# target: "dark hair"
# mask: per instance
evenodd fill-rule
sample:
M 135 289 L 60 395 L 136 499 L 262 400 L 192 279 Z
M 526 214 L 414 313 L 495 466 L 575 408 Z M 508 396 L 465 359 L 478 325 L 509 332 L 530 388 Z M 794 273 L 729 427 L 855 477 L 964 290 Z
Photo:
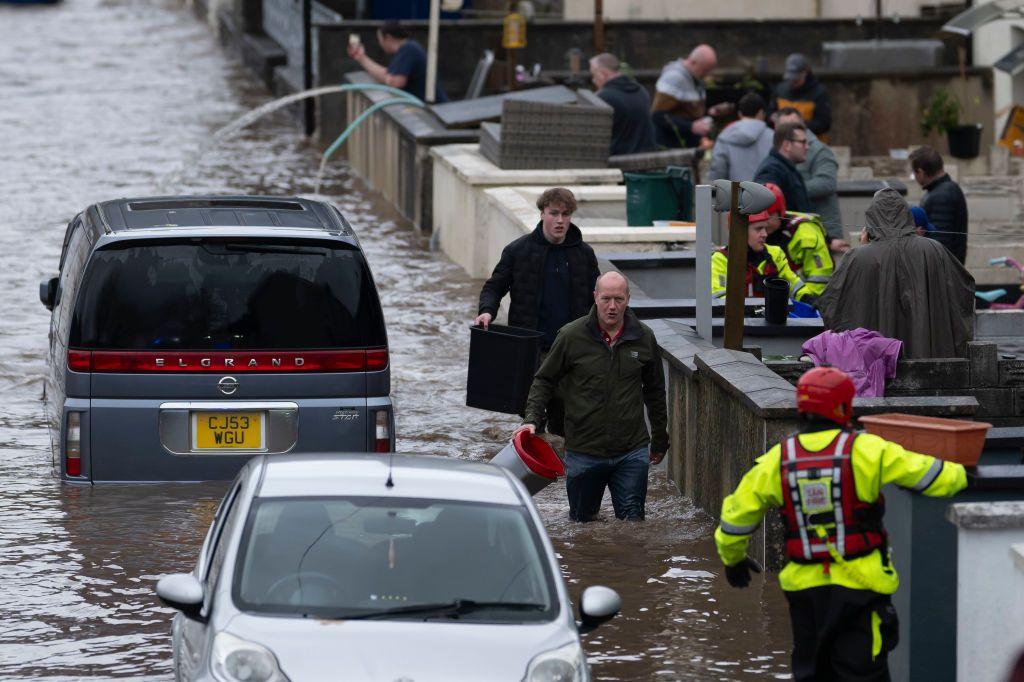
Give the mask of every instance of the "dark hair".
M 537 201 L 537 207 L 542 211 L 551 204 L 559 204 L 563 206 L 565 210 L 571 213 L 575 213 L 577 208 L 577 202 L 572 192 L 565 188 L 558 187 L 545 190 L 540 196 Z
M 382 35 L 389 36 L 400 40 L 409 38 L 409 33 L 398 21 L 392 20 L 387 20 L 378 30 Z
M 779 118 L 790 115 L 795 114 L 799 115 L 803 121 L 803 116 L 799 110 L 792 106 L 788 106 L 782 108 L 778 110 L 777 114 Z
M 754 92 L 748 92 L 740 98 L 737 106 L 740 114 L 746 117 L 753 117 L 765 109 L 765 101 L 760 95 Z
M 773 148 L 779 150 L 784 142 L 792 139 L 792 133 L 796 130 L 801 130 L 806 131 L 806 126 L 801 122 L 789 122 L 776 125 L 773 140 Z
M 936 150 L 929 146 L 922 146 L 912 152 L 909 156 L 910 163 L 913 170 L 921 170 L 929 177 L 936 175 L 943 170 L 944 166 L 942 157 Z

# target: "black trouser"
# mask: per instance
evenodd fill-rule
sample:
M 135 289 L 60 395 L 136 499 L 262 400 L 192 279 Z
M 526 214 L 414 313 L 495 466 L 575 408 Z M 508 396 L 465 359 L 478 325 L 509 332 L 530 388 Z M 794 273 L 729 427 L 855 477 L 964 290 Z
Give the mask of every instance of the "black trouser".
M 789 602 L 794 644 L 792 659 L 793 680 L 821 682 L 829 681 L 888 682 L 890 678 L 887 663 L 887 654 L 898 644 L 898 620 L 889 596 L 865 590 L 855 590 L 837 586 L 825 586 L 784 593 Z M 873 655 L 874 631 L 879 632 L 881 639 L 880 653 Z

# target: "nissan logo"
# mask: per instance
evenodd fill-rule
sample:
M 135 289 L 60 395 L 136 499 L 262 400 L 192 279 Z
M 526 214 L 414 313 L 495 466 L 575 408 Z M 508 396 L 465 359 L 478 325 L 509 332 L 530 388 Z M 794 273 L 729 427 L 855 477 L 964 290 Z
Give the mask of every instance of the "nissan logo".
M 231 395 L 235 393 L 239 386 L 237 379 L 231 376 L 225 376 L 218 381 L 217 388 L 225 395 Z

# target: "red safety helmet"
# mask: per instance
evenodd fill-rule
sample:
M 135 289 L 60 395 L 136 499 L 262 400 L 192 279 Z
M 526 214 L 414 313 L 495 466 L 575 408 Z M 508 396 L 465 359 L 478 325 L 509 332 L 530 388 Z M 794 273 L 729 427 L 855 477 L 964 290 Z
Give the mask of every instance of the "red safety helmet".
M 770 214 L 776 214 L 780 216 L 784 216 L 786 211 L 785 197 L 780 187 L 773 183 L 766 183 L 763 185 L 775 195 L 775 202 L 766 211 Z
M 833 367 L 816 367 L 803 374 L 797 382 L 797 406 L 798 412 L 818 415 L 845 427 L 853 418 L 852 403 L 856 390 L 852 380 L 845 372 Z

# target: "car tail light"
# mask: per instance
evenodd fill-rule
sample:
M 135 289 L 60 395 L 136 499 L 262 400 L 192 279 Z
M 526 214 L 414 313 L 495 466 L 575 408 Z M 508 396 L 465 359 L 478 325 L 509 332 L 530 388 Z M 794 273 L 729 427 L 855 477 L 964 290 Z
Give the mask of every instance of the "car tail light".
M 91 371 L 91 352 L 87 351 L 70 349 L 68 352 L 68 368 L 77 372 L 87 372 Z
M 68 476 L 81 476 L 81 413 L 76 411 L 67 412 L 67 423 L 65 443 L 65 471 Z
M 374 451 L 378 453 L 386 453 L 391 451 L 389 414 L 386 410 L 376 410 L 375 429 L 375 444 Z
M 176 351 L 152 351 L 68 350 L 68 368 L 74 371 L 104 373 L 191 373 L 258 372 L 263 373 L 380 371 L 388 366 L 388 349 L 327 351 L 321 350 L 299 351 Z

